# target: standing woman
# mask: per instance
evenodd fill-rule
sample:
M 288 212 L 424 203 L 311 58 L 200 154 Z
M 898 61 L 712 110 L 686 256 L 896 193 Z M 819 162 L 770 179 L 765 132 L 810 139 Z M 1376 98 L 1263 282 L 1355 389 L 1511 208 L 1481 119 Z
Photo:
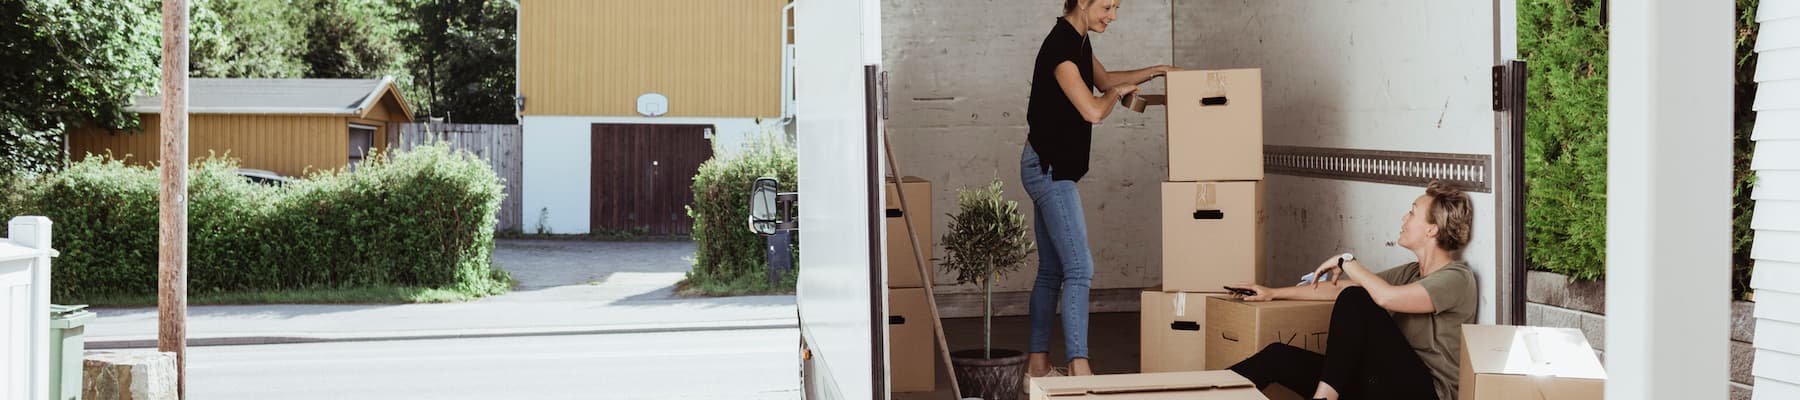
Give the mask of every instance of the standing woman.
M 1028 372 L 1032 377 L 1061 374 L 1052 367 L 1048 356 L 1051 329 L 1059 301 L 1070 375 L 1092 375 L 1087 352 L 1088 293 L 1094 270 L 1077 183 L 1088 171 L 1092 125 L 1099 123 L 1109 115 L 1120 98 L 1137 91 L 1137 85 L 1177 68 L 1160 66 L 1128 71 L 1108 72 L 1094 56 L 1086 34 L 1103 32 L 1117 17 L 1118 0 L 1064 0 L 1063 13 L 1044 40 L 1035 62 L 1028 108 L 1029 143 L 1021 156 L 1021 180 L 1035 207 L 1034 229 L 1039 251 L 1039 270 L 1030 303 L 1031 336 Z M 1104 94 L 1095 97 L 1094 90 L 1104 88 Z

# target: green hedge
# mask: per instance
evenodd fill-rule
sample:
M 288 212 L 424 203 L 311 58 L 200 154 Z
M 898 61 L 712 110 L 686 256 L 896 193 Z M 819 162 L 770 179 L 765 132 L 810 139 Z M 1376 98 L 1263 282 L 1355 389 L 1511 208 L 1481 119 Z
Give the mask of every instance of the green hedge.
M 198 163 L 190 172 L 189 233 L 189 292 L 199 294 L 279 290 L 385 287 L 422 287 L 448 289 L 481 296 L 506 292 L 510 278 L 490 266 L 495 216 L 503 194 L 499 180 L 483 161 L 441 145 L 428 145 L 406 152 L 371 157 L 356 170 L 323 171 L 280 187 L 254 184 L 235 174 L 235 162 L 215 157 Z M 146 295 L 155 293 L 158 252 L 158 175 L 152 168 L 129 166 L 107 157 L 92 157 L 50 176 L 13 178 L 0 211 L 48 216 L 56 224 L 54 241 L 61 254 L 53 271 L 53 297 L 61 303 L 96 297 Z
M 1736 62 L 1734 100 L 1734 143 L 1733 228 L 1733 293 L 1735 299 L 1742 299 L 1749 290 L 1753 261 L 1750 256 L 1751 244 L 1755 233 L 1750 224 L 1755 202 L 1750 197 L 1755 180 L 1750 164 L 1753 153 L 1753 144 L 1751 140 L 1756 112 L 1752 109 L 1756 91 L 1754 77 L 1757 59 L 1754 50 L 1758 25 L 1754 20 L 1759 0 L 1735 0 L 1737 12 L 1736 21 Z
M 1579 279 L 1595 279 L 1605 276 L 1607 89 L 1607 35 L 1602 6 L 1591 0 L 1521 0 L 1519 16 L 1519 49 L 1529 66 L 1526 157 L 1528 258 L 1533 268 L 1566 274 Z M 1748 194 L 1754 179 L 1748 167 L 1751 154 L 1750 130 L 1755 116 L 1750 109 L 1755 87 L 1751 79 L 1755 67 L 1753 18 L 1758 0 L 1738 0 L 1736 76 L 1733 237 L 1734 287 L 1740 296 L 1747 287 L 1750 262 L 1748 253 L 1753 231 L 1748 227 L 1753 204 Z
M 1528 61 L 1526 161 L 1528 257 L 1532 267 L 1566 274 L 1579 279 L 1593 279 L 1603 276 L 1605 267 L 1607 88 L 1607 43 L 1600 5 L 1589 2 L 1578 3 L 1555 0 L 1523 0 L 1519 12 L 1519 48 L 1522 57 Z
M 795 148 L 766 132 L 751 141 L 750 145 L 728 157 L 715 157 L 701 165 L 693 182 L 694 203 L 686 209 L 694 221 L 692 238 L 697 244 L 694 267 L 687 275 L 684 286 L 703 294 L 722 295 L 793 291 L 798 268 L 796 255 L 796 272 L 788 275 L 786 281 L 776 286 L 767 284 L 766 239 L 748 231 L 749 198 L 752 181 L 760 177 L 776 177 L 780 182 L 780 191 L 787 192 L 797 191 L 797 154 Z

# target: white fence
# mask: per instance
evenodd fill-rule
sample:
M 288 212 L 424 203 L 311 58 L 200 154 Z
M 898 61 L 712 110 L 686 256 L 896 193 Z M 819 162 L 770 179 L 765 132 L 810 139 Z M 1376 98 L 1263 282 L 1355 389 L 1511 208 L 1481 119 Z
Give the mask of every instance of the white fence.
M 7 239 L 0 239 L 0 315 L 0 359 L 0 388 L 0 400 L 18 400 L 47 399 L 49 395 L 49 343 L 50 259 L 57 254 L 50 246 L 51 221 L 44 217 L 18 217 L 10 220 Z
M 409 149 L 418 144 L 433 140 L 446 142 L 454 148 L 468 151 L 488 161 L 489 165 L 503 181 L 505 197 L 498 212 L 496 231 L 516 231 L 522 228 L 521 186 L 522 182 L 522 137 L 519 125 L 402 123 L 390 125 L 388 143 L 397 150 Z

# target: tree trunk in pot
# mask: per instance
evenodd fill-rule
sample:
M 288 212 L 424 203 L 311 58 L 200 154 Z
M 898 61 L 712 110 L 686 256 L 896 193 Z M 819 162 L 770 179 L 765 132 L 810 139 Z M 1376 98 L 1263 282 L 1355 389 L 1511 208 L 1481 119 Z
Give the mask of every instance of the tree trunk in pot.
M 955 351 L 951 355 L 955 375 L 961 389 L 960 396 L 965 398 L 974 397 L 989 400 L 1016 400 L 1024 393 L 1024 389 L 1027 355 L 1022 352 L 1005 349 L 991 349 L 992 357 L 982 357 L 990 350 L 980 349 Z

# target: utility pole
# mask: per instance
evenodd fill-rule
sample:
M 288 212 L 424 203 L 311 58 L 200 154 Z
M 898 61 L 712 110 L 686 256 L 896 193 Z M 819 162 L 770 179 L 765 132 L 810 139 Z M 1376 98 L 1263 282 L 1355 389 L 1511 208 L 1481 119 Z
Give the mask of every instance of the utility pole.
M 158 350 L 176 354 L 177 394 L 185 400 L 186 344 L 185 340 L 187 253 L 188 131 L 189 9 L 189 0 L 162 0 L 162 19 L 161 107 L 160 114 L 160 162 L 159 268 L 158 291 L 159 325 Z

